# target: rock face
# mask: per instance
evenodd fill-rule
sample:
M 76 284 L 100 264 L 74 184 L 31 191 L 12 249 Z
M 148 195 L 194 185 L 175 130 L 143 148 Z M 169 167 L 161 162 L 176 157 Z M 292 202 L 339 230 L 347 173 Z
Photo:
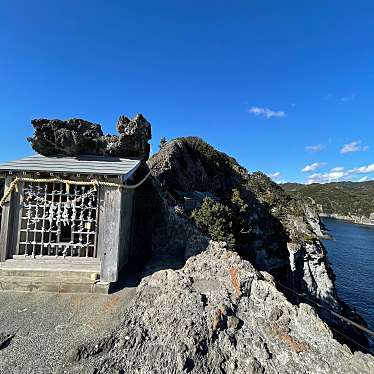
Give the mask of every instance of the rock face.
M 117 124 L 119 135 L 108 135 L 104 136 L 100 125 L 96 124 L 80 119 L 70 119 L 65 121 L 56 119 L 35 119 L 31 121 L 34 128 L 34 135 L 28 139 L 36 152 L 46 156 L 55 155 L 77 156 L 80 155 L 94 155 L 118 157 L 141 157 L 148 158 L 150 149 L 150 146 L 148 142 L 151 138 L 151 125 L 140 113 L 131 119 L 124 116 L 120 117 Z
M 166 144 L 149 162 L 152 173 L 166 191 L 176 190 L 189 191 L 209 191 L 224 201 L 234 188 L 238 189 L 249 208 L 248 220 L 249 232 L 237 248 L 240 255 L 251 262 L 257 269 L 270 272 L 278 283 L 288 287 L 299 293 L 304 293 L 314 300 L 352 319 L 351 310 L 339 300 L 334 283 L 334 274 L 328 262 L 325 248 L 317 238 L 323 233 L 318 216 L 312 209 L 289 195 L 279 186 L 262 173 L 249 173 L 232 158 L 218 151 L 200 139 L 191 137 L 177 139 Z M 367 339 L 349 326 L 345 325 L 343 330 L 363 344 L 367 344 Z M 321 311 L 320 316 L 326 321 L 342 329 L 340 321 Z M 365 324 L 358 316 L 358 322 Z
M 75 372 L 112 373 L 196 373 L 370 373 L 374 372 L 374 357 L 358 352 L 352 353 L 350 349 L 336 340 L 326 322 L 351 336 L 356 333 L 352 328 L 312 307 L 314 300 L 342 314 L 349 313 L 336 294 L 333 273 L 329 266 L 324 248 L 318 239 L 321 232 L 318 219 L 305 205 L 294 199 L 262 173 L 249 173 L 234 160 L 197 138 L 182 138 L 167 143 L 147 162 L 153 176 L 135 191 L 134 236 L 132 251 L 133 261 L 140 263 L 148 261 L 143 269 L 142 280 L 129 306 L 124 312 L 121 324 L 104 339 L 79 346 L 70 355 Z M 237 253 L 227 250 L 225 243 L 210 241 L 208 235 L 201 231 L 174 199 L 173 190 L 210 192 L 225 203 L 232 190 L 237 188 L 248 207 L 247 223 L 248 229 L 238 243 Z M 132 137 L 134 127 L 127 118 L 121 118 L 118 124 L 119 138 L 113 139 L 114 149 L 121 135 Z M 306 295 L 312 302 L 308 305 L 292 294 L 287 294 L 280 284 Z M 145 139 L 149 136 L 146 122 L 141 128 Z M 365 338 L 357 334 L 357 338 L 365 345 Z
M 123 318 L 123 322 L 116 331 L 101 342 L 79 347 L 74 357 L 77 363 L 90 362 L 96 373 L 194 373 L 198 374 L 225 373 L 370 373 L 374 372 L 374 361 L 372 356 L 357 352 L 353 354 L 334 339 L 327 325 L 321 321 L 308 304 L 292 305 L 276 287 L 271 276 L 265 272 L 259 272 L 248 262 L 243 260 L 235 253 L 226 250 L 223 243 L 211 242 L 206 251 L 190 258 L 181 270 L 162 270 L 144 278 L 138 287 L 136 295 Z
M 320 281 L 318 274 L 324 274 L 329 277 L 330 270 L 326 260 L 326 256 L 323 246 L 318 240 L 318 236 L 322 234 L 317 215 L 306 206 L 292 198 L 261 172 L 250 174 L 233 159 L 213 148 L 199 138 L 181 138 L 166 144 L 159 153 L 152 157 L 149 162 L 152 173 L 166 190 L 203 191 L 209 191 L 224 200 L 234 188 L 239 189 L 249 208 L 248 220 L 250 232 L 239 249 L 240 254 L 254 263 L 258 269 L 272 272 L 275 276 L 279 275 L 284 282 L 291 281 L 298 291 L 305 291 L 316 296 L 320 301 L 335 304 L 336 297 L 333 282 Z M 309 280 L 311 271 L 316 275 L 313 285 L 303 279 L 304 273 Z M 306 275 L 303 268 L 311 269 Z

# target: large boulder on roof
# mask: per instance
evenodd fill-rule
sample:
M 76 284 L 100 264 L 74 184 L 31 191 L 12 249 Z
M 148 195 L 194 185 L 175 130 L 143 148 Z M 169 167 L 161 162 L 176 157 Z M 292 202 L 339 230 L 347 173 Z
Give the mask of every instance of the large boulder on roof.
M 143 115 L 139 114 L 130 119 L 124 116 L 120 116 L 117 125 L 118 135 L 104 135 L 100 125 L 81 119 L 71 119 L 67 120 L 51 119 L 35 119 L 31 121 L 34 128 L 34 135 L 28 139 L 35 151 L 45 156 L 58 155 L 72 156 L 85 155 L 94 155 L 118 157 L 142 157 L 147 159 L 149 157 L 150 147 L 148 142 L 151 138 L 151 124 L 145 119 Z
M 130 119 L 125 116 L 120 116 L 116 125 L 119 136 L 109 136 L 104 137 L 104 142 L 106 147 L 106 151 L 109 155 L 127 157 L 132 156 L 143 156 L 148 159 L 150 151 L 150 146 L 148 142 L 151 138 L 151 124 L 147 121 L 143 115 L 139 114 Z

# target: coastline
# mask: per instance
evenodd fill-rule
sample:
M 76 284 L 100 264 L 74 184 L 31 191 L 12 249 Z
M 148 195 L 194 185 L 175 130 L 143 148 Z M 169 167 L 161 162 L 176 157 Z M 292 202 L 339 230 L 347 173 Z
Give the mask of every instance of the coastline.
M 374 319 L 373 306 L 370 300 L 372 300 L 372 292 L 374 288 L 367 284 L 367 289 L 363 292 L 361 286 L 368 277 L 369 279 L 372 272 L 371 243 L 374 234 L 374 230 L 369 225 L 344 225 L 344 221 L 333 219 L 324 221 L 327 228 L 334 239 L 333 241 L 324 240 L 322 241 L 327 251 L 327 255 L 336 276 L 336 285 L 338 294 L 342 301 L 354 308 L 357 308 L 358 313 L 365 321 L 370 329 L 374 330 Z M 374 337 L 369 337 L 369 348 L 374 349 Z M 369 280 L 373 285 L 373 280 Z M 354 254 L 351 258 L 352 252 Z
M 367 226 L 373 226 L 374 228 L 374 221 L 369 219 L 369 218 L 364 216 L 360 217 L 356 216 L 348 216 L 336 214 L 333 214 L 319 213 L 320 218 L 331 218 L 348 222 Z

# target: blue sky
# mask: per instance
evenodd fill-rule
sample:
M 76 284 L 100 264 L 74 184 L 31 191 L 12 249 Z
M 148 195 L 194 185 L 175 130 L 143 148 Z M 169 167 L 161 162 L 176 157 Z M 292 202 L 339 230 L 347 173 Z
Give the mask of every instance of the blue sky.
M 159 139 L 190 135 L 200 136 L 219 149 L 233 156 L 250 171 L 260 170 L 273 175 L 276 180 L 305 182 L 344 179 L 374 178 L 374 3 L 370 1 L 184 1 L 150 1 L 48 0 L 40 1 L 0 0 L 0 124 L 3 135 L 0 150 L 0 161 L 15 159 L 33 152 L 24 138 L 32 134 L 31 118 L 82 118 L 101 124 L 106 132 L 114 132 L 116 120 L 121 113 L 129 116 L 142 112 L 153 125 L 152 151 L 157 151 Z

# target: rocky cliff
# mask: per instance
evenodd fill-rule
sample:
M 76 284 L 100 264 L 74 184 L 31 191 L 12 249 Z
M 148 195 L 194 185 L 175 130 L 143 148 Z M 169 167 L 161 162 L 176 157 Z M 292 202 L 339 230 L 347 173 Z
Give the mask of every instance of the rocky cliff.
M 200 139 L 196 138 L 183 138 L 167 143 L 160 152 L 151 158 L 150 165 L 152 173 L 166 190 L 203 191 L 209 191 L 224 201 L 233 189 L 238 189 L 248 206 L 248 231 L 237 250 L 245 258 L 251 261 L 258 269 L 269 271 L 281 280 L 292 284 L 298 291 L 307 292 L 322 302 L 337 308 L 338 304 L 335 290 L 332 279 L 332 273 L 327 262 L 325 251 L 318 239 L 318 235 L 322 234 L 318 217 L 307 206 L 292 198 L 281 188 L 262 173 L 256 173 L 250 174 L 233 159 L 215 149 Z
M 141 233 L 148 243 L 138 239 L 134 251 L 140 259 L 148 258 L 134 299 L 122 318 L 123 322 L 116 331 L 103 340 L 80 346 L 73 354 L 73 359 L 78 368 L 89 366 L 94 367 L 97 373 L 126 372 L 141 373 L 277 373 L 281 372 L 300 373 L 328 372 L 333 373 L 370 373 L 374 368 L 373 356 L 358 352 L 352 353 L 350 348 L 338 341 L 334 331 L 343 331 L 365 344 L 366 340 L 363 336 L 308 302 L 313 299 L 340 313 L 349 313 L 349 309 L 339 299 L 336 293 L 333 273 L 328 263 L 325 250 L 316 235 L 322 233 L 318 219 L 310 209 L 291 197 L 262 173 L 250 174 L 233 159 L 219 152 L 198 138 L 181 138 L 168 143 L 148 163 L 154 177 L 137 191 L 136 227 L 141 221 Z M 175 199 L 174 191 L 208 191 L 225 204 L 232 189 L 238 189 L 249 208 L 247 217 L 249 232 L 238 242 L 237 253 L 228 249 L 226 243 L 209 241 L 209 235 L 199 229 L 191 217 Z M 308 295 L 306 299 L 298 299 L 279 284 Z
M 334 283 L 334 275 L 329 265 L 324 247 L 317 238 L 323 233 L 316 213 L 298 200 L 292 197 L 262 173 L 249 173 L 232 158 L 216 150 L 199 138 L 190 137 L 177 139 L 166 144 L 147 162 L 153 176 L 135 191 L 133 241 L 130 266 L 140 266 L 142 278 L 133 299 L 120 318 L 122 322 L 115 331 L 109 332 L 105 338 L 75 347 L 69 354 L 73 372 L 112 373 L 290 373 L 370 373 L 374 371 L 374 357 L 358 351 L 351 353 L 359 347 L 344 345 L 339 331 L 354 338 L 364 345 L 368 342 L 363 335 L 334 317 L 324 309 L 317 308 L 314 302 L 364 323 L 339 300 Z M 213 196 L 220 209 L 230 217 L 227 228 L 235 234 L 235 246 L 229 250 L 227 243 L 210 240 L 212 235 L 203 229 L 184 206 L 179 196 L 196 191 Z M 66 154 L 81 152 L 87 136 L 83 130 L 83 138 L 71 134 L 61 140 L 58 126 L 43 122 L 34 135 L 34 148 L 40 150 L 39 138 L 47 148 Z M 88 138 L 99 144 L 97 154 L 110 154 L 100 133 Z M 235 207 L 231 206 L 233 195 L 240 204 L 240 220 L 236 219 Z M 140 168 L 137 173 L 145 172 Z
M 123 321 L 116 331 L 101 341 L 79 347 L 72 356 L 78 371 L 89 366 L 95 368 L 95 373 L 193 373 L 200 374 L 225 373 L 230 374 L 249 373 L 371 373 L 374 369 L 374 361 L 372 357 L 359 352 L 352 354 L 348 347 L 336 341 L 328 327 L 317 315 L 311 306 L 306 304 L 292 305 L 277 288 L 268 272 L 260 272 L 237 254 L 226 249 L 223 243 L 211 242 L 203 253 L 190 257 L 180 270 L 161 270 L 143 278 L 137 289 L 135 297 L 123 317 Z

